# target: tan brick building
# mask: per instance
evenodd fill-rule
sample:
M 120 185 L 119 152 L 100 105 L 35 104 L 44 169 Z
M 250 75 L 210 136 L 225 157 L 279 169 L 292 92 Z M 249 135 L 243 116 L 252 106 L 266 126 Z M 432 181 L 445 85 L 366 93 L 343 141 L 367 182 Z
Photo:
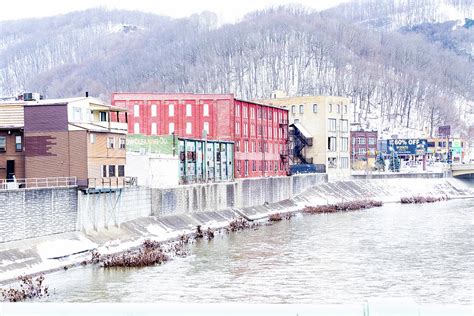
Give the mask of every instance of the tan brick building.
M 319 164 L 325 164 L 329 178 L 342 178 L 350 176 L 350 125 L 353 118 L 353 109 L 348 98 L 333 96 L 311 96 L 285 97 L 278 93 L 272 93 L 272 99 L 258 101 L 266 104 L 280 106 L 289 109 L 289 124 L 296 128 L 300 128 L 305 137 L 311 140 L 307 146 L 302 150 L 302 155 L 308 163 Z

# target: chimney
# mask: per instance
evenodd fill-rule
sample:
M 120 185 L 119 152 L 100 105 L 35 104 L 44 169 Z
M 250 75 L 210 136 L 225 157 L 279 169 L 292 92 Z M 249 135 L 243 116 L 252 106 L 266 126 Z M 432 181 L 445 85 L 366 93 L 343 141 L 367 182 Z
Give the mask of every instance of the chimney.
M 85 93 L 86 98 L 87 97 L 89 97 L 89 94 L 87 90 Z

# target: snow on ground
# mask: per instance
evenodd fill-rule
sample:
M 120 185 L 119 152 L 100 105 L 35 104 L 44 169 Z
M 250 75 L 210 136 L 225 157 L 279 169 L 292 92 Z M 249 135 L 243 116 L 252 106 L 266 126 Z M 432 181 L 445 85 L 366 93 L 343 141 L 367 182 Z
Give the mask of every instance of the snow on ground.
M 97 247 L 97 244 L 93 243 L 88 239 L 80 235 L 79 240 L 64 239 L 60 239 L 48 241 L 38 244 L 36 248 L 39 255 L 43 260 L 59 258 L 73 254 L 78 253 L 85 252 L 93 249 Z

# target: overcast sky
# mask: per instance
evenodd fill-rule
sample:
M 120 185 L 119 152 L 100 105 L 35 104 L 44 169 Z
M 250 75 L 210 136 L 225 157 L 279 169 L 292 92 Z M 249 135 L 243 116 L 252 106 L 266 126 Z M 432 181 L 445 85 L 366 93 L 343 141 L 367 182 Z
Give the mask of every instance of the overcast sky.
M 110 8 L 136 10 L 174 17 L 184 17 L 189 15 L 207 10 L 217 13 L 221 22 L 234 22 L 247 13 L 256 10 L 276 5 L 295 3 L 299 3 L 310 8 L 318 10 L 322 10 L 350 0 L 296 0 L 292 1 L 276 0 L 234 0 L 232 1 L 224 0 L 116 0 L 0 0 L 0 21 L 36 17 L 50 16 L 100 6 Z

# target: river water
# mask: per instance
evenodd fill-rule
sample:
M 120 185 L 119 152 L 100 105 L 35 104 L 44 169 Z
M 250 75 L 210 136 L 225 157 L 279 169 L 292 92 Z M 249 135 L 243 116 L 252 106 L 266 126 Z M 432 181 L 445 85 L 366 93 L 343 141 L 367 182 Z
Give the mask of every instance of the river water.
M 213 241 L 199 241 L 191 246 L 191 256 L 158 266 L 135 269 L 105 269 L 90 266 L 58 272 L 46 276 L 46 282 L 52 291 L 49 301 L 70 302 L 156 302 L 218 303 L 227 302 L 252 303 L 311 303 L 315 304 L 340 303 L 360 303 L 370 298 L 410 297 L 418 303 L 439 303 L 472 304 L 474 291 L 474 199 L 456 200 L 420 205 L 387 204 L 380 208 L 346 213 L 298 216 L 289 221 L 283 221 L 270 226 L 260 227 L 256 230 L 218 236 Z

